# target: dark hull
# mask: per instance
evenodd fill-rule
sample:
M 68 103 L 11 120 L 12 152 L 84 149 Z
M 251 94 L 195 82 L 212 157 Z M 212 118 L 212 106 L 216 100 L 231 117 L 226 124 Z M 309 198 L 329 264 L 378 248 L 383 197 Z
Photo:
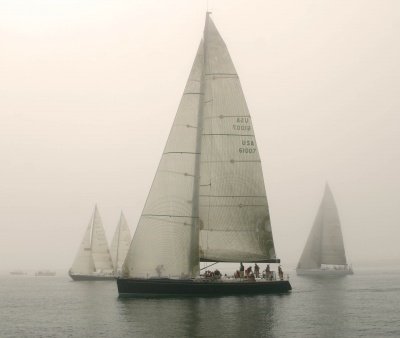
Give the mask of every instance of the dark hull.
M 69 274 L 70 277 L 75 281 L 104 281 L 108 280 L 108 281 L 112 280 L 116 280 L 114 276 L 102 276 L 84 275 L 79 275 Z
M 205 296 L 210 295 L 214 296 L 225 295 L 243 295 L 256 294 L 279 293 L 286 293 L 292 289 L 288 280 L 278 281 L 259 281 L 255 282 L 245 281 L 223 281 L 219 280 L 215 281 L 201 280 L 185 280 L 163 279 L 138 279 L 118 278 L 117 281 L 118 290 L 120 297 L 151 296 L 171 295 L 186 296 Z

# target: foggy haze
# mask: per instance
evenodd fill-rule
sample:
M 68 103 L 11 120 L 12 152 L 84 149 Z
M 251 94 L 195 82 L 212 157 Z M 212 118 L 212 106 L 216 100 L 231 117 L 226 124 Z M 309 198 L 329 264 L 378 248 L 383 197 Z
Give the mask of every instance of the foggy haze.
M 53 268 L 67 271 L 72 263 L 96 202 L 110 243 L 122 209 L 133 234 L 143 207 L 180 100 L 203 31 L 206 7 L 205 1 L 172 0 L 168 1 L 40 0 L 3 0 L 0 5 L 0 270 Z M 317 1 L 236 1 L 210 1 L 213 19 L 227 45 L 240 78 L 252 119 L 262 163 L 277 255 L 285 267 L 294 267 L 300 257 L 323 194 L 325 182 L 329 183 L 336 201 L 341 220 L 347 257 L 354 267 L 375 264 L 399 264 L 400 208 L 400 46 L 400 4 L 397 0 Z

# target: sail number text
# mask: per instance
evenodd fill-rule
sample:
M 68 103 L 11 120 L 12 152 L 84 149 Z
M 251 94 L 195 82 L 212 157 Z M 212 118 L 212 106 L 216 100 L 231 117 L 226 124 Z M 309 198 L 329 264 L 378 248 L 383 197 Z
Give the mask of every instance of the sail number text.
M 251 130 L 251 126 L 249 125 L 250 119 L 247 117 L 239 117 L 237 118 L 236 119 L 235 124 L 232 125 L 233 129 L 233 130 L 240 131 L 249 131 Z
M 256 152 L 256 149 L 254 140 L 244 140 L 242 139 L 241 143 L 242 147 L 239 148 L 239 153 L 246 153 L 251 154 Z

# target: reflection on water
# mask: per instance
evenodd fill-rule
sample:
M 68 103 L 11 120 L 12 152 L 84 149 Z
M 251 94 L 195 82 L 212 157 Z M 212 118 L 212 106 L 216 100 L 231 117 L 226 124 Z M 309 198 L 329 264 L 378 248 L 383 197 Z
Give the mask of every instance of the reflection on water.
M 303 276 L 298 278 L 298 282 L 304 283 L 304 291 L 299 293 L 299 301 L 303 302 L 302 311 L 299 311 L 299 321 L 302 327 L 309 328 L 319 328 L 317 336 L 326 337 L 339 337 L 343 336 L 348 326 L 347 319 L 347 315 L 348 311 L 346 299 L 346 290 L 347 276 L 333 276 L 329 277 L 317 276 Z
M 274 311 L 280 298 L 285 297 L 290 297 L 290 295 L 264 295 L 258 296 L 199 297 L 193 298 L 151 298 L 147 299 L 139 298 L 134 299 L 122 298 L 118 299 L 120 315 L 127 321 L 133 321 L 139 325 L 138 331 L 152 333 L 156 335 L 175 336 L 247 336 L 251 335 L 273 337 L 275 316 Z

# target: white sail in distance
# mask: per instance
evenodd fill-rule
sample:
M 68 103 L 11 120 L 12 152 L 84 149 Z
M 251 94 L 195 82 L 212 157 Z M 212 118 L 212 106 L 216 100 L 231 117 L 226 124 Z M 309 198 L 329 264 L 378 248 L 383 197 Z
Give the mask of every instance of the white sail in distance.
M 234 262 L 276 261 L 268 207 L 260 159 L 251 120 L 238 77 L 224 42 L 211 19 L 207 13 L 205 30 L 164 151 L 151 188 L 124 264 L 124 275 L 128 277 L 174 276 L 183 277 L 195 277 L 199 272 L 199 260 Z
M 120 218 L 112 240 L 110 251 L 113 265 L 114 269 L 114 274 L 118 274 L 122 270 L 122 266 L 129 248 L 131 240 L 131 236 L 129 228 L 123 212 L 121 212 Z
M 92 248 L 92 253 L 96 271 L 105 272 L 113 272 L 113 267 L 111 257 L 105 233 L 100 215 L 96 206 L 94 212 L 92 230 L 92 240 L 91 244 Z
M 95 272 L 95 267 L 92 254 L 91 247 L 91 243 L 92 223 L 93 215 L 84 234 L 83 239 L 81 243 L 74 261 L 70 270 L 71 273 L 76 273 L 85 275 L 89 275 Z
M 109 273 L 113 271 L 113 266 L 104 230 L 99 212 L 96 205 L 94 211 L 75 259 L 70 271 L 72 273 L 87 275 L 90 275 L 94 273 L 103 272 Z
M 332 265 L 345 265 L 347 264 L 341 227 L 339 216 L 335 201 L 331 190 L 327 184 L 325 188 L 325 192 L 312 228 L 299 262 L 297 267 L 300 269 L 319 269 L 321 264 Z

